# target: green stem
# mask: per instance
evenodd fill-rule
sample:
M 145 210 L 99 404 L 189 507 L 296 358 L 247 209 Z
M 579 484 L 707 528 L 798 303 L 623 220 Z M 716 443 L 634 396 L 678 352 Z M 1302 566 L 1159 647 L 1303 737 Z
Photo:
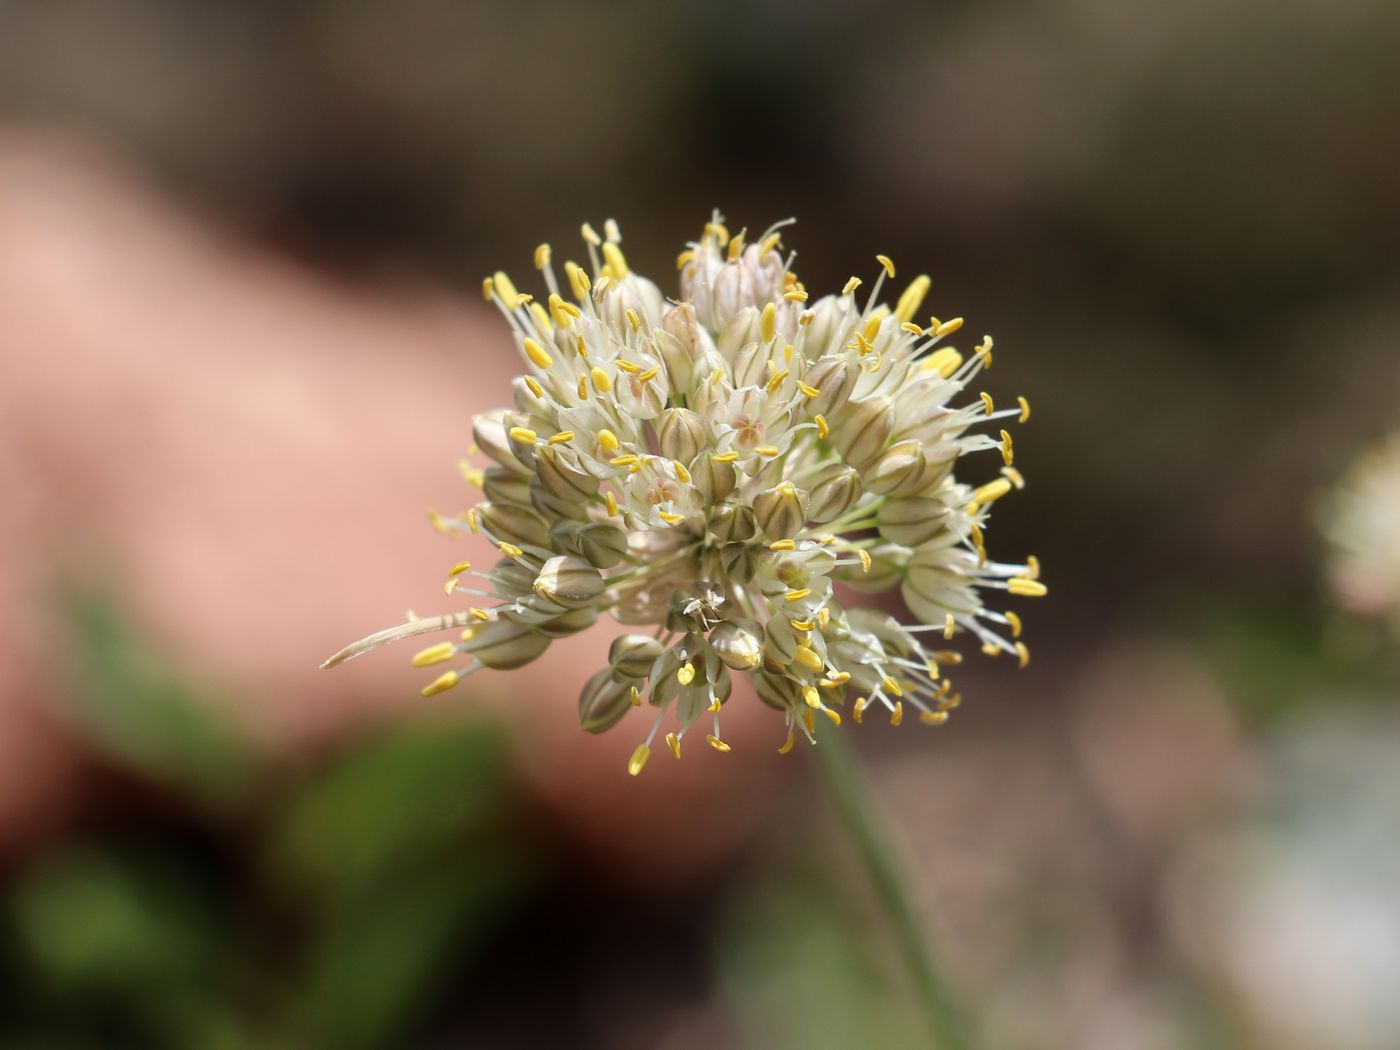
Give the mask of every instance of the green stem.
M 933 954 L 927 929 L 914 906 L 901 868 L 880 821 L 845 734 L 827 732 L 815 748 L 816 765 L 840 819 L 855 846 L 899 944 L 912 978 L 937 1050 L 969 1050 L 971 1045 L 959 1012 Z

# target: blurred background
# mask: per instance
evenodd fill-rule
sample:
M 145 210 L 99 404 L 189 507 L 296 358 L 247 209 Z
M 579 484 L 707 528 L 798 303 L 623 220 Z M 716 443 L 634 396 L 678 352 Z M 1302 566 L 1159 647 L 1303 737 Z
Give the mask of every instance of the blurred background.
M 853 735 L 865 773 L 978 1045 L 1004 1050 L 1382 1049 L 1400 1046 L 1400 666 L 1394 629 L 1332 596 L 1318 510 L 1351 461 L 1400 422 L 1400 11 L 1385 0 L 1277 0 L 707 3 L 9 2 L 0 19 L 0 1047 L 62 1048 L 575 1047 L 926 1047 L 907 974 L 854 855 L 801 753 L 781 758 L 766 710 L 735 730 L 733 755 L 698 754 L 625 777 L 632 729 L 594 738 L 576 729 L 576 684 L 611 636 L 602 628 L 532 668 L 423 701 L 403 652 L 380 653 L 329 675 L 318 661 L 409 608 L 439 612 L 441 572 L 465 550 L 426 527 L 425 510 L 468 503 L 453 464 L 470 442 L 469 415 L 506 398 L 512 347 L 478 286 L 497 267 L 525 277 L 536 242 L 576 256 L 580 221 L 619 220 L 632 266 L 670 286 L 674 255 L 718 206 L 736 229 L 796 216 L 797 268 L 810 288 L 836 287 L 882 252 L 934 281 L 929 309 L 996 336 L 995 396 L 1028 395 L 1036 414 L 1016 444 L 1030 487 L 996 508 L 993 554 L 1043 559 L 1052 597 L 1024 612 L 1034 660 L 1025 672 L 974 657 L 960 682 L 969 701 L 943 730 L 866 725 Z

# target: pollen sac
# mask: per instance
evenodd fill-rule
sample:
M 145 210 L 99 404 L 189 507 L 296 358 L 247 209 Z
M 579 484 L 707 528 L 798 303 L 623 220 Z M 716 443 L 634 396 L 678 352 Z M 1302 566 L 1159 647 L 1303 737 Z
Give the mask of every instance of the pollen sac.
M 575 608 L 592 603 L 602 592 L 606 586 L 599 570 L 582 558 L 566 555 L 560 555 L 547 560 L 534 583 L 534 589 L 537 594 L 566 608 Z
M 631 707 L 630 698 L 631 684 L 616 680 L 607 668 L 593 675 L 584 686 L 579 697 L 579 715 L 581 728 L 588 733 L 601 733 L 615 725 Z
M 784 222 L 751 237 L 716 214 L 678 257 L 679 287 L 673 299 L 629 265 L 617 224 L 584 225 L 588 270 L 568 261 L 558 272 L 547 246 L 534 253 L 535 287 L 518 289 L 502 271 L 486 279 L 487 299 L 503 316 L 520 359 L 519 377 L 500 396 L 514 407 L 482 413 L 473 420 L 474 447 L 458 469 L 485 500 L 463 513 L 431 518 L 441 533 L 476 532 L 467 542 L 494 544 L 503 557 L 486 572 L 451 557 L 447 612 L 383 630 L 331 657 L 334 664 L 396 639 L 450 631 L 445 640 L 416 643 L 416 664 L 439 675 L 420 687 L 429 696 L 454 687 L 475 669 L 521 667 L 552 642 L 605 620 L 627 626 L 580 696 L 580 723 L 591 733 L 609 728 L 633 705 L 655 709 L 627 770 L 640 775 L 659 737 L 679 758 L 682 742 L 704 735 L 716 752 L 729 749 L 718 724 L 736 675 L 746 675 L 763 703 L 779 712 L 780 752 L 878 710 L 897 723 L 939 725 L 960 701 L 938 666 L 962 643 L 1027 664 L 1022 619 L 1005 605 L 1049 593 L 1037 560 L 993 561 L 986 537 L 992 512 L 1015 500 L 1026 479 L 1010 463 L 1029 402 L 981 392 L 992 354 L 990 338 L 966 354 L 939 342 L 962 322 L 915 322 L 931 284 L 925 275 L 890 291 L 894 263 L 878 255 L 839 289 L 809 290 L 795 271 Z M 901 591 L 912 623 L 864 607 L 858 593 Z
M 760 493 L 753 500 L 753 510 L 756 523 L 766 536 L 776 539 L 795 536 L 806 522 L 809 504 L 809 496 L 790 482 L 785 481 Z
M 612 671 L 625 678 L 639 680 L 647 677 L 653 664 L 665 649 L 659 641 L 646 635 L 634 634 L 626 634 L 614 639 L 609 651 L 609 662 Z

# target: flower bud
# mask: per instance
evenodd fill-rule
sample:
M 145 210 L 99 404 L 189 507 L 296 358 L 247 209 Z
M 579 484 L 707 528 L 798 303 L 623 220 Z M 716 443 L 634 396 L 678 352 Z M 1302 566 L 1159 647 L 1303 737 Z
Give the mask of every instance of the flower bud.
M 854 364 L 841 358 L 829 357 L 818 361 L 806 370 L 803 382 L 819 390 L 819 395 L 809 401 L 808 408 L 814 414 L 833 415 L 845 406 L 854 388 L 858 374 Z
M 881 504 L 876 517 L 876 523 L 882 537 L 894 543 L 909 547 L 919 547 L 946 529 L 949 512 L 945 503 L 941 499 L 925 497 L 906 497 L 887 500 Z
M 530 482 L 529 491 L 531 507 L 546 522 L 570 519 L 582 522 L 587 520 L 587 507 L 583 502 L 564 499 L 551 492 L 545 485 L 540 478 L 536 477 Z
M 791 538 L 806 524 L 809 501 L 808 494 L 797 488 L 790 482 L 785 481 L 758 494 L 752 501 L 756 522 L 765 535 L 774 538 Z
M 674 461 L 688 465 L 709 443 L 708 428 L 702 418 L 695 412 L 685 408 L 669 408 L 662 413 L 656 427 L 658 442 L 661 454 Z
M 615 526 L 600 522 L 586 524 L 577 534 L 576 539 L 578 554 L 589 563 L 599 569 L 611 568 L 620 562 L 628 551 L 628 542 L 627 535 Z
M 530 491 L 530 479 L 527 475 L 517 474 L 498 466 L 492 466 L 484 472 L 482 487 L 486 499 L 497 504 L 521 507 L 531 506 Z
M 563 638 L 587 629 L 598 620 L 598 609 L 592 605 L 586 605 L 575 609 L 569 609 L 535 626 L 536 632 L 549 639 Z
M 737 542 L 727 544 L 720 548 L 719 555 L 726 577 L 737 583 L 746 583 L 751 581 L 758 570 L 762 550 L 751 543 Z
M 836 519 L 856 505 L 863 491 L 859 475 L 853 467 L 834 463 L 823 470 L 812 487 L 809 498 L 808 519 L 815 523 L 826 523 Z
M 533 471 L 538 441 L 538 436 L 531 426 L 532 418 L 524 413 L 510 412 L 503 417 L 502 423 L 504 427 L 507 447 L 516 460 L 529 470 Z
M 706 501 L 713 504 L 725 499 L 733 492 L 737 484 L 736 468 L 734 463 L 717 461 L 709 451 L 703 451 L 691 461 L 688 467 L 694 487 Z
M 649 636 L 640 634 L 624 634 L 614 639 L 609 650 L 609 662 L 612 671 L 628 679 L 642 679 L 647 677 L 655 661 L 665 650 L 659 641 Z
M 585 732 L 600 733 L 610 728 L 620 720 L 631 705 L 630 700 L 631 684 L 614 680 L 610 670 L 604 669 L 591 677 L 580 692 L 579 701 L 579 715 L 581 727 Z
M 543 653 L 549 646 L 551 640 L 538 634 L 527 625 L 505 620 L 500 620 L 482 625 L 474 634 L 471 640 L 462 647 L 464 651 L 472 653 L 481 664 L 492 669 L 503 670 L 515 669 L 531 662 Z
M 723 328 L 717 340 L 717 347 L 720 354 L 726 361 L 734 361 L 738 356 L 740 350 L 752 343 L 757 342 L 759 337 L 759 312 L 754 306 L 746 306 Z
M 544 547 L 548 545 L 549 535 L 548 525 L 532 510 L 511 506 L 495 504 L 488 501 L 478 505 L 477 510 L 485 526 L 494 537 L 520 546 Z
M 788 712 L 802 703 L 800 688 L 793 680 L 777 674 L 761 673 L 754 676 L 755 691 L 758 697 L 764 704 L 781 712 Z
M 606 585 L 599 571 L 582 558 L 566 555 L 551 557 L 546 561 L 533 585 L 535 593 L 566 608 L 575 608 L 592 603 L 602 592 Z
M 766 383 L 769 377 L 768 364 L 771 359 L 768 344 L 754 342 L 746 345 L 737 352 L 733 368 L 733 381 L 736 388 L 755 386 Z
M 732 543 L 750 540 L 756 533 L 755 511 L 749 507 L 725 502 L 714 508 L 711 514 L 709 531 L 720 543 Z
M 863 472 L 883 449 L 890 435 L 894 420 L 892 403 L 888 397 L 878 396 L 848 403 L 842 411 L 840 418 L 832 434 L 838 449 L 848 463 Z
M 709 643 L 726 666 L 734 670 L 749 671 L 757 669 L 763 660 L 762 628 L 752 620 L 736 621 L 726 621 L 717 626 L 709 635 Z
M 507 414 L 503 409 L 475 415 L 473 422 L 473 439 L 482 452 L 506 470 L 519 475 L 529 475 L 529 469 L 512 451 L 506 432 L 507 426 L 504 420 Z
M 555 619 L 567 611 L 566 607 L 545 596 L 531 593 L 499 607 L 499 615 L 503 620 L 533 628 Z
M 584 503 L 598 493 L 599 481 L 579 468 L 574 453 L 562 451 L 558 446 L 544 445 L 536 450 L 536 471 L 541 482 L 549 492 L 559 499 L 572 504 Z
M 930 470 L 919 442 L 904 441 L 893 446 L 880 455 L 865 480 L 866 487 L 872 492 L 882 495 L 900 496 L 919 491 Z
M 811 308 L 812 318 L 806 326 L 803 348 L 804 355 L 808 360 L 816 361 L 829 351 L 836 351 L 841 348 L 834 346 L 838 338 L 842 338 L 848 329 L 849 320 L 846 308 L 838 296 L 824 296 Z

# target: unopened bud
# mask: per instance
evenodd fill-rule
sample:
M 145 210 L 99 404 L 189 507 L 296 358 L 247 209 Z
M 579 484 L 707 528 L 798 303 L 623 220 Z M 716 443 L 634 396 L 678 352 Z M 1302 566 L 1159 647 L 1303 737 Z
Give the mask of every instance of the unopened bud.
M 854 506 L 862 494 L 863 489 L 858 472 L 852 467 L 838 464 L 834 464 L 824 469 L 812 486 L 809 498 L 808 518 L 815 523 L 823 523 L 835 520 Z
M 865 480 L 866 487 L 877 495 L 901 496 L 918 491 L 928 474 L 928 465 L 921 447 L 917 441 L 904 441 L 896 444 L 879 456 Z
M 530 476 L 519 474 L 498 466 L 493 466 L 485 470 L 482 481 L 482 489 L 486 499 L 496 504 L 523 507 L 530 506 Z
M 755 621 L 726 621 L 715 628 L 709 635 L 709 643 L 726 666 L 734 670 L 751 671 L 759 668 L 763 657 L 762 629 Z
M 598 609 L 591 604 L 567 610 L 535 626 L 536 632 L 549 639 L 563 638 L 575 634 L 592 627 L 598 618 Z
M 703 419 L 695 412 L 685 408 L 669 408 L 662 413 L 656 425 L 657 438 L 661 454 L 670 459 L 685 464 L 690 463 L 709 443 L 708 429 Z
M 752 580 L 758 570 L 762 550 L 752 543 L 734 542 L 721 547 L 719 552 L 720 562 L 727 577 L 737 583 L 747 583 Z
M 832 434 L 838 449 L 849 464 L 863 471 L 884 448 L 892 430 L 894 419 L 892 402 L 886 396 L 876 396 L 848 403 L 842 411 Z
M 710 519 L 709 533 L 722 543 L 730 543 L 746 541 L 753 538 L 756 532 L 755 510 L 746 506 L 724 503 L 713 509 Z
M 524 475 L 529 474 L 529 468 L 519 460 L 512 450 L 507 434 L 506 412 L 499 410 L 476 415 L 473 420 L 473 437 L 476 444 L 481 450 L 501 467 L 513 473 Z
M 546 561 L 533 586 L 537 594 L 567 608 L 575 608 L 592 603 L 602 592 L 606 585 L 598 569 L 582 558 L 561 554 Z
M 615 680 L 609 670 L 605 669 L 592 676 L 581 690 L 579 698 L 579 713 L 581 728 L 589 733 L 600 733 L 610 728 L 618 722 L 630 707 L 630 684 Z
M 702 451 L 688 466 L 695 487 L 708 503 L 716 503 L 728 497 L 735 489 L 737 482 L 735 463 L 718 461 L 710 451 Z
M 808 408 L 811 413 L 830 416 L 838 412 L 846 405 L 855 386 L 858 373 L 854 364 L 839 358 L 827 357 L 817 361 L 806 370 L 803 380 L 808 386 L 818 389 L 819 394 L 808 402 Z
M 793 536 L 806 524 L 809 501 L 808 494 L 797 488 L 790 482 L 783 482 L 760 493 L 754 498 L 753 507 L 757 524 L 766 535 L 773 538 L 788 538 Z
M 513 506 L 495 504 L 488 501 L 478 504 L 477 511 L 486 527 L 495 538 L 520 546 L 532 546 L 543 547 L 548 545 L 549 529 L 543 519 L 532 510 Z
M 589 500 L 598 492 L 599 481 L 579 467 L 573 452 L 565 451 L 556 446 L 546 445 L 536 450 L 536 471 L 541 482 L 549 492 L 559 499 L 575 504 L 582 503 Z
M 920 547 L 947 528 L 948 508 L 942 500 L 928 497 L 906 497 L 883 501 L 877 513 L 877 526 L 882 536 L 889 541 L 909 547 Z
M 615 526 L 599 522 L 584 525 L 576 535 L 577 552 L 583 559 L 598 569 L 605 569 L 613 567 L 621 561 L 628 551 L 628 542 L 627 535 Z
M 483 666 L 499 670 L 515 669 L 529 663 L 541 655 L 549 647 L 550 639 L 535 632 L 529 625 L 503 620 L 483 624 L 470 641 L 462 647 L 464 651 L 472 653 Z
M 635 634 L 625 634 L 614 639 L 609 650 L 609 661 L 612 671 L 626 678 L 636 680 L 646 678 L 650 673 L 655 660 L 662 654 L 664 648 L 659 641 L 647 635 Z

